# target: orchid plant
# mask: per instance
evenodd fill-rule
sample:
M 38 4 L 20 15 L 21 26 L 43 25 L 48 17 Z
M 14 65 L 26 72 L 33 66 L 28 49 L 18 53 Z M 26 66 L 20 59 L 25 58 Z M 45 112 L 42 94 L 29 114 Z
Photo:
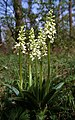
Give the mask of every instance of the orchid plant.
M 22 71 L 22 62 L 21 57 L 22 59 L 22 54 L 26 52 L 25 39 L 26 39 L 24 29 L 24 27 L 22 26 L 20 31 L 19 32 L 18 42 L 19 40 L 18 44 L 17 41 L 14 47 L 17 51 L 17 53 L 19 56 L 19 80 L 20 78 L 18 85 L 20 90 L 23 90 L 23 84 Z
M 47 86 L 46 85 L 47 89 L 47 93 L 49 90 L 50 76 L 50 44 L 54 43 L 55 36 L 56 32 L 56 30 L 55 26 L 56 26 L 54 17 L 55 17 L 53 14 L 53 10 L 50 10 L 46 17 L 46 21 L 44 29 L 45 35 L 47 42 L 48 58 L 48 73 Z
M 32 27 L 29 32 L 29 38 L 28 36 L 29 40 L 27 42 L 26 39 L 24 26 L 22 26 L 20 31 L 19 32 L 19 38 L 18 36 L 19 43 L 16 43 L 15 47 L 18 51 L 19 57 L 19 67 L 20 65 L 19 70 L 20 68 L 19 77 L 20 75 L 19 87 L 21 91 L 23 90 L 23 86 L 22 69 L 22 63 L 21 58 L 23 54 L 28 55 L 29 67 L 29 79 L 28 84 L 29 82 L 29 87 L 28 89 L 32 87 L 33 83 L 32 76 L 32 69 L 33 61 L 35 61 L 35 67 L 36 77 L 35 75 L 36 80 L 35 83 L 36 91 L 35 91 L 37 95 L 36 94 L 37 98 L 36 96 L 38 103 L 39 101 L 39 105 L 41 108 L 41 104 L 45 103 L 46 98 L 45 98 L 48 93 L 49 95 L 50 79 L 50 43 L 51 45 L 54 41 L 56 32 L 55 24 L 56 26 L 55 22 L 53 12 L 51 9 L 47 15 L 46 20 L 44 27 L 45 28 L 40 28 L 38 33 L 38 37 L 36 39 L 35 37 L 34 30 Z M 46 83 L 45 88 L 46 88 L 45 91 L 45 95 L 43 96 L 44 100 L 44 102 L 40 103 L 42 101 L 41 92 L 43 88 L 42 89 L 43 81 L 43 57 L 44 57 L 47 56 L 48 60 L 48 79 L 44 82 Z M 38 63 L 40 63 L 40 69 L 39 74 L 40 72 L 40 77 L 38 81 Z M 31 99 L 31 93 L 28 93 L 30 96 Z M 46 105 L 45 108 L 47 108 Z
M 43 60 L 42 60 L 44 56 L 48 56 L 48 72 L 47 87 L 47 92 L 49 89 L 48 85 L 49 87 L 50 77 L 50 43 L 51 45 L 54 41 L 56 32 L 55 26 L 55 22 L 53 12 L 51 9 L 47 15 L 46 20 L 45 26 L 44 24 L 44 29 L 42 28 L 39 29 L 39 31 L 37 39 L 35 39 L 34 29 L 32 28 L 30 29 L 29 36 L 29 40 L 30 41 L 26 42 L 26 38 L 25 33 L 24 26 L 22 26 L 20 31 L 19 32 L 19 38 L 18 36 L 19 43 L 16 43 L 15 47 L 18 51 L 19 56 L 20 70 L 20 80 L 19 85 L 22 90 L 23 85 L 22 72 L 22 66 L 21 59 L 22 53 L 27 55 L 28 53 L 29 59 L 29 85 L 31 88 L 32 82 L 32 74 L 31 69 L 32 71 L 31 66 L 31 61 L 32 63 L 35 59 L 36 60 L 40 61 L 40 82 L 39 80 L 40 85 L 40 89 L 41 89 L 43 80 L 42 65 Z M 36 83 L 37 81 L 37 67 L 36 69 Z
M 18 89 L 10 85 L 5 85 L 13 92 L 10 94 L 14 93 L 14 98 L 12 94 L 11 98 L 7 98 L 9 103 L 9 106 L 14 105 L 17 107 L 17 110 L 21 108 L 21 110 L 20 114 L 17 114 L 18 117 L 17 117 L 19 120 L 20 115 L 25 115 L 25 108 L 31 111 L 31 110 L 34 111 L 34 116 L 36 116 L 35 120 L 43 120 L 46 118 L 46 114 L 48 111 L 48 106 L 50 106 L 51 104 L 50 110 L 52 109 L 52 105 L 54 105 L 53 101 L 57 99 L 57 96 L 64 83 L 59 83 L 58 85 L 52 86 L 51 87 L 50 81 L 51 83 L 50 76 L 50 43 L 51 45 L 54 41 L 56 32 L 55 26 L 55 22 L 52 9 L 47 15 L 46 20 L 44 27 L 45 28 L 40 28 L 38 33 L 38 37 L 36 38 L 34 33 L 34 29 L 32 27 L 29 31 L 29 35 L 27 39 L 26 36 L 25 26 L 21 26 L 21 28 L 19 32 L 18 43 L 15 44 L 14 48 L 16 49 L 17 53 L 19 56 L 19 74 Z M 28 77 L 29 77 L 28 81 L 28 85 L 27 86 L 25 85 L 24 87 L 24 81 L 22 75 L 22 57 L 25 53 L 25 57 L 27 57 L 28 63 L 28 69 L 27 67 L 28 73 Z M 47 80 L 44 81 L 43 68 L 43 58 L 46 57 L 48 62 L 48 75 Z M 35 75 L 33 80 L 32 76 L 32 67 L 35 62 Z M 11 114 L 6 116 L 10 118 Z M 38 69 L 39 68 L 41 69 Z M 15 107 L 14 108 L 15 110 Z

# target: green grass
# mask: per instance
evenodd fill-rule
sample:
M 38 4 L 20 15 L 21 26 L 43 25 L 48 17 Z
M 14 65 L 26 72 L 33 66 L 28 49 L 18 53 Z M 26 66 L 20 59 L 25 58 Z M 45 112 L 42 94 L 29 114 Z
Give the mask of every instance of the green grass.
M 74 99 L 75 101 L 75 97 L 73 98 L 72 90 L 73 91 L 75 91 L 75 58 L 74 54 L 72 54 L 68 52 L 68 53 L 64 51 L 60 54 L 61 53 L 57 54 L 55 52 L 51 53 L 51 80 L 53 81 L 53 85 L 58 84 L 56 83 L 60 83 L 60 81 L 65 81 L 65 85 L 61 91 L 60 92 L 58 98 L 57 96 L 57 101 L 54 101 L 54 105 L 57 105 L 58 109 L 58 111 L 49 111 L 50 113 L 51 118 L 52 116 L 51 120 L 53 120 L 53 118 L 57 120 L 58 118 L 60 119 L 67 119 L 65 120 L 69 119 L 73 120 L 72 117 L 72 113 L 75 112 L 74 110 L 75 106 Z M 14 84 L 14 82 L 19 80 L 19 68 L 18 64 L 19 66 L 18 56 L 15 54 L 0 54 L 0 82 L 3 82 L 8 83 L 12 85 Z M 27 61 L 24 55 L 23 58 L 23 77 L 24 81 L 28 82 L 27 81 L 28 75 L 27 65 L 28 67 Z M 47 76 L 47 64 L 46 66 L 47 61 L 45 57 L 44 61 L 43 70 L 44 77 L 46 80 Z M 33 79 L 36 77 L 34 77 L 35 75 L 35 64 L 34 62 L 33 71 Z M 69 111 L 71 111 L 71 115 L 70 113 Z M 60 118 L 59 117 L 58 115 L 60 115 Z
M 71 77 L 73 76 L 74 78 L 75 74 L 74 76 L 75 66 L 75 56 L 71 54 L 71 56 L 68 52 L 68 54 L 65 52 L 66 53 L 62 52 L 61 54 L 57 54 L 53 53 L 51 55 L 51 78 L 58 77 L 58 76 L 62 77 L 63 75 L 63 78 L 67 76 L 67 77 Z M 14 54 L 7 55 L 5 54 L 0 54 L 0 81 L 4 82 L 8 82 L 12 84 L 14 80 L 15 81 L 19 79 L 19 71 L 18 60 L 18 56 Z M 25 57 L 24 55 L 23 60 L 23 65 L 22 63 L 23 67 L 23 77 L 25 80 L 28 76 L 27 75 L 27 69 L 26 71 L 27 67 L 27 63 L 25 59 L 24 61 Z M 44 75 L 45 79 L 47 75 L 47 64 L 46 66 L 47 61 L 45 58 L 44 63 L 43 69 Z M 35 72 L 35 64 L 33 67 L 33 75 Z
M 12 54 L 13 55 L 6 55 L 0 54 L 0 81 L 4 82 L 8 82 L 12 84 L 14 80 L 18 80 L 19 75 L 18 74 L 18 57 L 17 56 Z

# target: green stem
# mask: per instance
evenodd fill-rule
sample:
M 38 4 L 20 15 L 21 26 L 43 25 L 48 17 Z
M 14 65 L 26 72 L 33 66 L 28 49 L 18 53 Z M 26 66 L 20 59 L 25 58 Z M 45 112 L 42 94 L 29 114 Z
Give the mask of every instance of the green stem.
M 36 84 L 35 82 L 36 85 L 36 89 L 38 86 L 38 72 L 37 68 L 38 70 L 37 66 L 38 68 L 37 63 L 37 58 L 36 56 L 35 63 L 35 70 L 36 74 L 35 72 L 36 76 L 35 74 L 36 78 Z
M 31 60 L 29 55 L 29 87 L 31 87 L 32 83 L 32 77 L 31 66 Z
M 43 77 L 42 64 L 42 60 L 41 58 L 40 65 L 40 83 L 39 81 L 40 85 L 39 94 L 39 98 L 41 101 L 41 96 L 42 98 L 41 94 L 42 86 Z
M 49 91 L 50 79 L 50 41 L 48 41 L 48 73 L 47 84 L 46 89 L 47 87 L 47 94 Z
M 38 81 L 38 67 L 37 56 L 35 59 L 35 70 L 36 74 L 35 72 L 36 84 L 35 82 L 36 87 L 36 91 L 37 101 L 39 101 L 39 90 L 38 86 L 39 88 Z
M 20 78 L 19 87 L 21 91 L 23 88 L 23 84 L 22 71 L 22 60 L 21 62 L 22 58 L 21 49 L 19 47 L 19 76 Z
M 50 42 L 48 42 L 48 80 L 50 83 Z
M 40 65 L 40 89 L 41 91 L 42 87 L 43 75 L 42 64 L 42 60 L 41 58 Z

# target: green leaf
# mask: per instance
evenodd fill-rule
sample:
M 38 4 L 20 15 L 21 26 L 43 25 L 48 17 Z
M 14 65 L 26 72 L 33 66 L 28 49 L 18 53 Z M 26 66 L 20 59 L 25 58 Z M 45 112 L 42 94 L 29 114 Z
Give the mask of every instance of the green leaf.
M 57 91 L 53 94 L 53 95 L 48 102 L 48 104 L 53 103 L 56 98 L 59 94 L 59 93 L 62 88 L 64 84 L 64 82 L 63 82 L 61 83 L 60 83 L 53 88 Z
M 28 98 L 27 99 L 36 110 L 37 108 L 38 110 L 39 106 L 36 96 L 32 95 L 34 94 L 28 91 L 23 91 L 24 97 L 24 98 Z
M 54 103 L 53 102 L 56 98 L 58 95 L 60 91 L 60 90 L 64 84 L 64 82 L 63 82 L 61 83 L 60 83 L 54 87 L 50 89 L 50 92 L 48 93 L 47 94 L 43 99 L 41 103 L 41 105 L 43 108 L 47 105 L 46 104 Z
M 20 116 L 19 120 L 30 120 L 29 110 L 28 112 L 27 110 L 23 112 Z
M 18 97 L 19 93 L 19 90 L 12 86 L 8 84 L 3 83 L 3 85 L 7 87 L 11 90 L 13 91 L 11 92 L 14 92 Z
M 47 93 L 47 94 L 43 99 L 41 103 L 41 107 L 43 108 L 47 106 L 45 105 L 47 105 L 49 101 L 52 97 L 56 91 L 55 89 L 51 89 L 49 93 Z
M 18 96 L 19 94 L 19 90 L 12 86 L 11 87 L 12 91 Z
M 64 84 L 64 82 L 62 82 L 60 83 L 53 88 L 57 90 L 60 89 Z

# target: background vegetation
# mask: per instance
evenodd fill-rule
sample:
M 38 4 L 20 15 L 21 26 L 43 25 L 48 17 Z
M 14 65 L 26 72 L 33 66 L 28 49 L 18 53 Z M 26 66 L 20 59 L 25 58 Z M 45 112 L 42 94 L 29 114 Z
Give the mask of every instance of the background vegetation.
M 41 120 L 45 120 L 43 119 L 50 120 L 74 120 L 75 118 L 75 20 L 75 1 L 73 0 L 22 0 L 1 0 L 0 3 L 0 112 L 1 120 L 12 120 L 36 120 L 34 119 Z M 16 90 L 18 89 L 17 82 L 19 79 L 19 56 L 17 56 L 14 52 L 13 47 L 15 43 L 15 41 L 18 42 L 18 39 L 17 41 L 19 30 L 21 25 L 25 25 L 26 27 L 26 33 L 28 39 L 29 31 L 30 30 L 32 26 L 34 29 L 35 35 L 37 39 L 39 29 L 40 27 L 44 28 L 45 21 L 46 19 L 46 15 L 51 8 L 53 9 L 53 14 L 55 15 L 56 29 L 56 37 L 54 42 L 51 46 L 51 60 L 50 71 L 51 77 L 51 90 L 56 90 L 57 86 L 56 85 L 62 82 L 64 82 L 64 84 L 60 90 L 58 92 L 57 96 L 49 102 L 47 110 L 43 109 L 41 110 L 37 108 L 37 103 L 33 100 L 35 100 L 33 96 L 33 95 L 27 96 L 23 100 L 23 96 L 21 96 L 21 93 L 18 97 L 18 100 L 15 98 L 16 103 L 12 105 L 13 97 L 15 97 L 15 94 L 15 93 L 11 91 L 19 92 Z M 23 61 L 22 65 L 22 69 L 23 79 L 27 82 L 23 84 L 25 85 L 26 88 L 28 84 L 29 75 L 28 77 L 28 68 L 27 70 L 28 64 L 28 60 L 23 55 L 22 61 Z M 47 79 L 47 60 L 48 59 L 44 58 L 43 70 L 44 78 L 45 79 Z M 36 73 L 35 72 L 35 61 L 32 70 L 32 74 L 33 80 Z M 54 91 L 49 94 L 50 98 L 54 95 Z M 8 89 L 12 86 L 16 87 L 15 88 L 11 88 L 15 90 L 12 90 Z M 35 87 L 33 86 L 34 89 L 30 89 L 32 92 L 32 94 L 35 89 Z M 31 104 L 36 107 L 35 108 L 34 110 L 30 104 Z M 31 103 L 29 103 L 30 98 L 32 98 L 32 99 Z M 26 99 L 29 102 L 25 103 Z M 27 104 L 29 108 L 27 108 L 26 104 Z M 38 72 L 38 76 L 40 76 L 39 74 Z M 26 93 L 23 94 L 26 95 Z M 20 96 L 21 99 L 19 99 Z M 36 92 L 34 95 L 35 96 Z

